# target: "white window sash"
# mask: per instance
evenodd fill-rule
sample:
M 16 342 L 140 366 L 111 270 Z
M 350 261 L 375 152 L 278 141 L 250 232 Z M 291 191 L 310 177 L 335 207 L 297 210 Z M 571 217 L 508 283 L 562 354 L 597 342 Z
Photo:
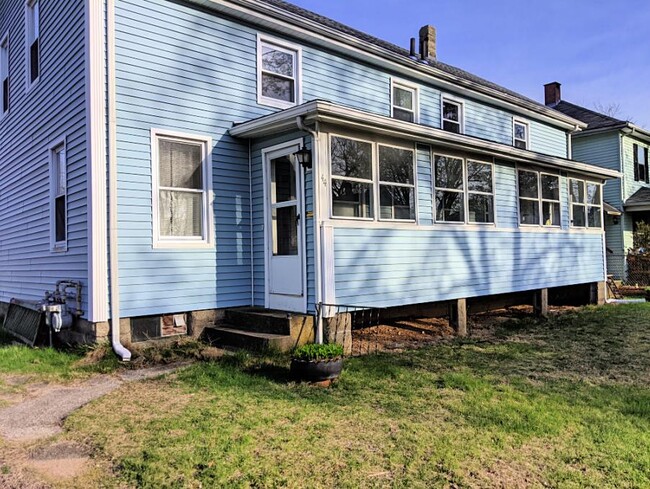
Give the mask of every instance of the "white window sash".
M 258 34 L 257 39 L 257 100 L 258 104 L 283 109 L 302 104 L 302 50 L 301 46 L 297 45 L 278 39 L 269 36 Z M 281 52 L 292 55 L 293 61 L 293 68 L 292 77 L 270 71 L 263 68 L 263 50 L 265 46 Z M 277 99 L 263 95 L 263 75 L 276 77 L 293 82 L 294 98 L 293 102 Z

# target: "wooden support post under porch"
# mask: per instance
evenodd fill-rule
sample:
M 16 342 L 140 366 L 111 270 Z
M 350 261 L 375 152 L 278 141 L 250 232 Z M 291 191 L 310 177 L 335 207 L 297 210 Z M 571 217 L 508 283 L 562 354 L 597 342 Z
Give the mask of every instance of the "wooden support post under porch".
M 463 298 L 451 301 L 449 304 L 449 316 L 450 324 L 454 329 L 459 337 L 465 337 L 468 335 L 467 318 L 467 300 Z
M 549 310 L 548 289 L 544 288 L 544 289 L 535 290 L 533 298 L 533 305 L 536 316 L 544 318 L 547 318 L 549 314 Z

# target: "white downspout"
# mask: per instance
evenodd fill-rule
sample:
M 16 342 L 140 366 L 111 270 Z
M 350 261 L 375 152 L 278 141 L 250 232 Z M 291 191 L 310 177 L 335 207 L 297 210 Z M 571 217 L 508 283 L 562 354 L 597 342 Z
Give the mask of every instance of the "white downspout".
M 131 352 L 122 345 L 120 337 L 120 311 L 119 278 L 118 235 L 117 162 L 116 148 L 117 144 L 116 131 L 117 127 L 116 116 L 115 50 L 115 0 L 107 0 L 107 53 L 108 67 L 107 71 L 108 95 L 108 167 L 109 179 L 108 203 L 109 217 L 109 248 L 110 278 L 109 287 L 110 291 L 111 329 L 111 341 L 114 352 L 120 357 L 122 361 L 127 362 L 131 360 Z
M 320 208 L 320 194 L 319 190 L 320 186 L 319 171 L 319 139 L 318 124 L 315 131 L 304 125 L 303 117 L 299 116 L 295 121 L 299 130 L 309 133 L 312 137 L 312 149 L 313 159 L 312 170 L 313 202 L 314 213 L 313 222 L 316 223 L 314 231 L 314 248 L 315 263 L 314 267 L 315 275 L 315 284 L 316 304 L 318 305 L 317 314 L 316 343 L 322 344 L 324 342 L 323 325 L 322 284 L 322 275 L 321 270 L 322 262 Z

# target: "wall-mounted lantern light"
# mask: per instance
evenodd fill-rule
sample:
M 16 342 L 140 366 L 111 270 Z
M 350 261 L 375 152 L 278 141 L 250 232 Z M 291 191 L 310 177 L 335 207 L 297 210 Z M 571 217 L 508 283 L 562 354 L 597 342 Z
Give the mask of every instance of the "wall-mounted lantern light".
M 301 166 L 306 169 L 312 169 L 312 152 L 304 146 L 298 151 L 294 153 L 294 155 Z

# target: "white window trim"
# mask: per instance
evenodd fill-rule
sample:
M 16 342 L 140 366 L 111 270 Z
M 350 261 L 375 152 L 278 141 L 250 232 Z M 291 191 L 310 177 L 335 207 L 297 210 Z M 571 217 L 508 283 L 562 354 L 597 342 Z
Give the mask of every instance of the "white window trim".
M 270 36 L 264 35 L 258 33 L 257 38 L 257 63 L 256 67 L 257 75 L 257 104 L 282 109 L 290 108 L 302 104 L 302 46 Z M 282 50 L 291 51 L 295 56 L 295 64 L 294 68 L 295 74 L 294 94 L 295 102 L 287 102 L 263 96 L 262 93 L 262 46 L 266 43 L 270 44 Z
M 604 232 L 604 224 L 603 185 L 602 183 L 582 178 L 572 177 L 567 178 L 568 197 L 569 205 L 570 227 L 572 231 L 599 233 Z M 573 203 L 571 196 L 571 181 L 577 181 L 583 183 L 584 188 L 585 203 Z M 587 203 L 587 189 L 589 184 L 596 185 L 600 188 L 600 205 L 592 205 Z M 584 207 L 585 211 L 585 226 L 574 226 L 573 221 L 573 205 L 578 205 Z M 600 210 L 600 219 L 601 223 L 600 227 L 589 227 L 589 209 L 594 207 L 599 208 Z
M 459 107 L 459 134 L 465 134 L 465 102 L 462 100 L 450 95 L 446 94 L 441 94 L 440 109 L 440 129 L 444 130 L 444 123 L 446 119 L 444 119 L 444 103 L 447 102 L 458 105 Z M 449 122 L 455 123 L 457 122 L 449 120 Z
M 417 146 L 414 142 L 412 146 L 405 143 L 405 145 L 387 143 L 374 139 L 366 139 L 352 135 L 348 135 L 336 133 L 330 133 L 327 138 L 328 150 L 328 176 L 330 184 L 328 200 L 329 206 L 329 218 L 333 221 L 358 221 L 368 223 L 376 222 L 405 224 L 409 226 L 417 225 L 419 221 L 418 182 L 417 173 Z M 411 184 L 402 184 L 380 181 L 379 164 L 379 146 L 398 148 L 413 152 L 413 176 L 414 202 L 415 218 L 407 220 L 380 218 L 380 188 L 382 184 L 396 186 L 411 187 Z M 337 176 L 332 174 L 331 149 L 332 147 L 331 142 L 333 137 L 343 138 L 370 144 L 372 148 L 372 179 L 370 180 L 348 177 Z M 331 186 L 331 181 L 336 179 L 368 184 L 372 185 L 372 194 L 373 200 L 372 207 L 373 217 L 335 216 Z
M 211 158 L 212 144 L 212 138 L 208 136 L 197 135 L 159 129 L 151 129 L 151 143 L 152 201 L 153 249 L 196 249 L 213 248 L 215 241 L 214 218 L 214 198 L 212 176 L 212 162 Z M 159 184 L 159 139 L 166 139 L 177 140 L 181 142 L 200 143 L 202 147 L 203 160 L 202 164 L 203 170 L 203 213 L 202 220 L 203 238 L 192 238 L 164 237 L 160 235 Z
M 431 154 L 432 184 L 433 192 L 432 196 L 433 216 L 433 222 L 438 225 L 459 226 L 476 226 L 477 228 L 496 227 L 497 219 L 496 185 L 495 166 L 494 162 L 457 154 L 450 154 L 434 151 Z M 436 184 L 436 174 L 435 161 L 436 157 L 443 157 L 455 159 L 459 159 L 462 161 L 463 183 L 463 190 L 438 188 Z M 448 192 L 455 192 L 463 194 L 464 216 L 464 221 L 446 221 L 437 219 L 437 206 L 436 193 L 438 190 Z M 489 165 L 491 169 L 492 192 L 469 191 L 467 163 L 469 161 Z M 469 194 L 492 196 L 493 201 L 493 222 L 475 222 L 469 221 Z
M 394 109 L 397 108 L 401 110 L 408 111 L 408 110 L 394 105 L 394 89 L 399 88 L 413 93 L 413 109 L 414 119 L 412 123 L 419 124 L 420 120 L 420 103 L 419 86 L 409 82 L 391 77 L 390 90 L 390 104 L 391 108 L 390 113 L 391 118 L 394 118 Z
M 40 9 L 43 5 L 39 5 L 39 58 L 38 62 L 39 68 L 39 75 L 32 83 L 31 78 L 31 44 L 30 40 L 33 27 L 31 23 L 31 18 L 30 11 L 36 2 L 40 4 L 40 0 L 27 0 L 25 6 L 25 46 L 26 54 L 25 58 L 26 70 L 26 91 L 28 92 L 37 86 L 41 79 L 42 71 L 42 66 L 41 62 L 42 58 L 42 13 Z
M 537 169 L 517 165 L 515 169 L 516 171 L 516 182 L 517 210 L 518 224 L 519 228 L 537 228 L 543 230 L 561 230 L 563 218 L 562 199 L 561 191 L 559 193 L 559 200 L 543 199 L 542 179 L 542 175 L 552 176 L 558 179 L 558 189 L 561 190 L 562 181 L 561 175 L 547 172 Z M 537 174 L 537 178 L 538 198 L 524 197 L 520 196 L 519 171 L 524 171 Z M 521 222 L 521 210 L 520 201 L 522 200 L 534 201 L 538 203 L 539 224 L 527 224 Z M 560 222 L 556 225 L 545 225 L 543 218 L 543 206 L 544 202 L 559 204 L 560 216 Z
M 519 118 L 513 118 L 512 125 L 513 138 L 512 143 L 513 147 L 516 147 L 516 141 L 524 141 L 526 144 L 526 148 L 523 149 L 530 151 L 530 124 L 529 122 Z M 526 127 L 526 139 L 524 140 L 516 138 L 516 133 L 515 128 L 517 124 L 522 125 Z
M 48 149 L 49 174 L 50 178 L 50 250 L 54 253 L 63 253 L 68 251 L 68 240 L 69 236 L 68 219 L 68 161 L 69 161 L 68 154 L 67 141 L 66 137 L 60 137 L 51 144 Z M 61 196 L 56 194 L 56 188 L 59 175 L 54 164 L 54 152 L 60 148 L 63 148 L 65 159 L 63 169 L 66 182 L 64 196 L 66 205 L 65 216 L 66 239 L 63 241 L 56 241 L 56 210 L 55 199 Z
M 9 32 L 7 31 L 4 36 L 0 40 L 0 49 L 2 49 L 2 46 L 6 45 L 7 53 L 7 62 L 6 69 L 9 88 L 8 87 L 9 92 L 8 97 L 9 107 L 6 111 L 3 102 L 2 83 L 3 81 L 1 77 L 2 73 L 0 69 L 0 120 L 1 120 L 8 116 L 11 110 L 11 79 L 10 58 L 10 54 Z

